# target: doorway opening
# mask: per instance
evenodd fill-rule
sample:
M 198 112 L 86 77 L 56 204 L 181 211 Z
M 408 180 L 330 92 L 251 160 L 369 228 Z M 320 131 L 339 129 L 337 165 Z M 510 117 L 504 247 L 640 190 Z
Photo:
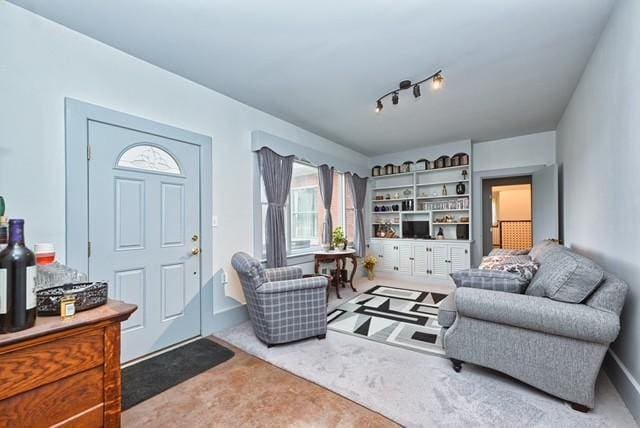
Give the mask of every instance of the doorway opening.
M 532 247 L 533 243 L 532 216 L 533 218 L 532 175 L 483 180 L 483 234 L 483 252 L 485 256 L 494 248 L 508 249 L 528 249 Z

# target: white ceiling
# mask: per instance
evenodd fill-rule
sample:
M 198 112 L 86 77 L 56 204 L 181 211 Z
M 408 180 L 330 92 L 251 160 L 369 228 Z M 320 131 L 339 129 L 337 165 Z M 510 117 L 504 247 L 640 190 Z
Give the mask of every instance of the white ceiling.
M 135 56 L 370 156 L 460 139 L 489 140 L 554 129 L 557 124 L 601 32 L 614 0 L 339 0 L 310 1 L 292 0 L 180 0 L 11 0 L 21 6 Z M 389 99 L 382 114 L 374 114 L 375 100 L 405 79 L 418 80 L 442 67 L 447 86 L 438 93 L 423 89 L 423 95 L 416 103 L 409 90 L 401 94 L 400 105 L 393 107 Z

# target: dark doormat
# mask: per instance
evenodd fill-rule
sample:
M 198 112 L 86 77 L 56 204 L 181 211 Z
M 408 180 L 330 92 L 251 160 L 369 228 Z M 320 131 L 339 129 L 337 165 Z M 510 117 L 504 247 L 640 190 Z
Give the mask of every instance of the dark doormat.
M 128 367 L 122 369 L 122 409 L 125 410 L 215 366 L 228 360 L 235 355 L 232 351 L 210 340 L 204 338 Z

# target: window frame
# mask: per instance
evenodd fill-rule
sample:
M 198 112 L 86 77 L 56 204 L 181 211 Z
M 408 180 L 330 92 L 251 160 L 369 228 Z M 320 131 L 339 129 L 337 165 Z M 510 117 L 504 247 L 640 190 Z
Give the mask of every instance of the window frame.
M 266 250 L 263 244 L 264 230 L 264 224 L 262 216 L 264 206 L 268 204 L 265 197 L 265 202 L 263 202 L 262 187 L 263 189 L 262 179 L 259 168 L 259 163 L 257 153 L 254 162 L 255 166 L 254 171 L 254 252 L 262 261 L 266 261 Z M 292 226 L 291 219 L 292 215 L 291 210 L 290 199 L 288 196 L 285 206 L 285 230 L 287 250 L 287 258 L 292 258 L 308 256 L 322 249 L 322 244 L 316 245 L 306 248 L 291 250 L 291 230 Z M 346 177 L 345 173 L 334 169 L 334 181 L 337 177 L 340 180 L 338 188 L 340 193 L 339 198 L 342 208 L 340 211 L 339 219 L 333 219 L 333 227 L 342 226 L 346 233 L 347 208 L 346 205 Z M 317 170 L 318 166 L 306 161 L 299 159 L 295 159 L 294 162 L 313 168 Z M 321 203 L 317 210 L 324 209 Z M 316 186 L 307 186 L 312 188 Z

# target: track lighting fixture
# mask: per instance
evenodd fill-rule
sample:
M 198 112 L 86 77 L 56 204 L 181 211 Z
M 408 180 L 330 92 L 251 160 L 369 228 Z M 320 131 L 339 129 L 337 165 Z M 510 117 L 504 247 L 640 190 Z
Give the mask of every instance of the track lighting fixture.
M 391 91 L 380 97 L 376 102 L 376 112 L 381 112 L 383 108 L 382 100 L 392 94 L 392 104 L 396 106 L 399 102 L 399 91 L 406 90 L 412 87 L 412 91 L 415 98 L 419 98 L 421 95 L 421 91 L 420 84 L 431 80 L 432 89 L 437 90 L 441 89 L 444 84 L 444 77 L 442 74 L 442 70 L 438 70 L 437 72 L 424 79 L 414 83 L 409 80 L 404 80 L 400 82 L 398 88 Z
M 432 79 L 432 87 L 434 90 L 438 90 L 442 88 L 444 84 L 444 78 L 440 72 L 439 71 Z
M 419 84 L 417 84 L 413 86 L 413 94 L 415 98 L 417 98 L 421 96 L 421 90 Z

